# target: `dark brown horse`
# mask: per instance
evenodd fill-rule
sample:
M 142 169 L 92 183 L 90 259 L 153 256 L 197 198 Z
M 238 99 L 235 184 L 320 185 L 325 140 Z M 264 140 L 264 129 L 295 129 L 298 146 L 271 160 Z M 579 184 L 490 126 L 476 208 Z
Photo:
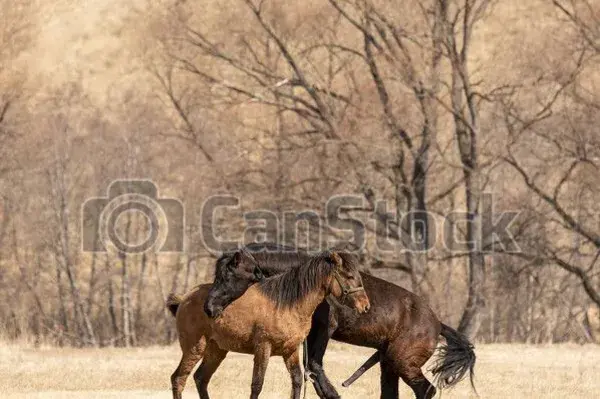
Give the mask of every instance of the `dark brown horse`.
M 210 319 L 202 310 L 211 285 L 200 285 L 182 299 L 172 294 L 167 301 L 167 307 L 175 315 L 182 354 L 182 358 L 171 379 L 174 399 L 179 399 L 188 375 L 199 360 L 205 358 L 193 377 L 201 399 L 209 399 L 207 387 L 212 376 L 229 351 L 254 354 L 254 364 L 251 394 L 251 399 L 257 398 L 261 391 L 265 374 L 270 356 L 282 356 L 292 379 L 292 399 L 299 399 L 302 382 L 302 374 L 300 369 L 298 347 L 304 341 L 310 330 L 312 316 L 316 307 L 329 295 L 347 303 L 361 314 L 369 310 L 369 301 L 362 284 L 360 275 L 354 264 L 345 263 L 335 251 L 308 259 L 303 265 L 267 279 L 251 287 L 218 318 Z M 257 267 L 252 255 L 239 251 L 232 258 L 230 267 L 240 270 Z
M 312 325 L 307 341 L 309 362 L 308 369 L 315 375 L 314 386 L 320 398 L 337 399 L 339 395 L 326 376 L 322 367 L 324 355 L 329 338 L 355 345 L 374 348 L 378 351 L 354 375 L 354 379 L 379 361 L 381 369 L 381 399 L 398 399 L 398 383 L 400 378 L 411 387 L 418 399 L 427 399 L 435 396 L 436 390 L 423 374 L 421 368 L 434 353 L 440 334 L 446 339 L 446 345 L 440 348 L 440 358 L 432 371 L 440 388 L 454 385 L 470 372 L 472 381 L 475 356 L 472 344 L 452 328 L 440 322 L 432 311 L 421 298 L 400 287 L 362 272 L 362 279 L 371 304 L 371 309 L 366 315 L 358 315 L 332 298 L 328 298 L 318 306 L 313 316 Z M 237 268 L 231 267 L 232 254 L 224 254 L 217 262 L 214 282 L 205 304 L 205 313 L 214 318 L 263 275 L 275 275 L 294 267 L 310 258 L 308 254 L 301 252 L 292 252 L 287 248 L 278 248 L 275 244 L 255 245 L 249 247 L 259 264 L 259 269 L 246 264 Z M 340 251 L 340 256 L 348 263 L 358 263 L 358 256 Z

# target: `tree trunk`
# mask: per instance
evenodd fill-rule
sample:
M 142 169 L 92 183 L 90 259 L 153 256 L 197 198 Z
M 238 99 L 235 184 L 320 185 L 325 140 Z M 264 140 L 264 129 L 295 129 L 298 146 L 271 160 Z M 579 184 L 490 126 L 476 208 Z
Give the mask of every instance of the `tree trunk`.
M 62 347 L 65 344 L 64 339 L 65 335 L 69 333 L 69 327 L 67 314 L 65 302 L 65 297 L 64 290 L 62 284 L 62 273 L 60 265 L 58 261 L 55 262 L 56 279 L 59 302 L 59 331 L 57 332 L 58 340 L 58 345 Z
M 469 273 L 468 284 L 468 296 L 466 305 L 459 324 L 458 330 L 472 339 L 478 332 L 481 322 L 481 312 L 484 305 L 483 288 L 484 290 L 484 257 L 481 251 L 481 221 L 478 206 L 480 198 L 480 194 L 478 184 L 478 172 L 474 174 L 472 170 L 465 169 L 465 177 L 467 212 L 467 248 L 469 252 L 468 259 L 468 269 Z
M 121 261 L 121 307 L 122 337 L 122 344 L 124 347 L 128 347 L 132 345 L 131 319 L 130 311 L 131 313 L 130 304 L 130 279 L 127 258 L 127 254 L 119 254 Z
M 147 269 L 148 257 L 149 256 L 145 253 L 142 254 L 140 273 L 138 279 L 135 308 L 135 315 L 134 319 L 135 323 L 134 330 L 136 333 L 135 338 L 137 344 L 137 332 L 140 326 L 140 322 L 142 318 L 142 311 L 144 303 L 143 293 L 145 288 L 145 274 Z
M 163 311 L 162 312 L 164 321 L 165 331 L 165 344 L 168 344 L 172 342 L 173 336 L 172 338 L 173 331 L 172 324 L 173 326 L 173 321 L 166 306 L 162 306 Z M 158 259 L 155 253 L 154 255 L 152 264 L 153 264 L 154 273 L 156 277 L 159 296 L 163 302 L 167 298 L 160 275 L 158 265 Z
M 105 273 L 107 280 L 107 307 L 110 321 L 112 337 L 111 341 L 114 343 L 119 339 L 119 330 L 118 326 L 116 310 L 115 293 L 111 270 L 110 263 L 110 257 L 107 255 L 105 259 Z
M 450 94 L 451 106 L 454 122 L 455 135 L 462 166 L 465 188 L 465 201 L 467 229 L 466 233 L 468 256 L 468 296 L 466 305 L 459 324 L 458 330 L 473 340 L 481 324 L 481 313 L 484 306 L 484 273 L 485 261 L 482 249 L 482 225 L 479 205 L 481 200 L 481 180 L 478 155 L 479 117 L 478 106 L 475 101 L 476 97 L 472 90 L 468 65 L 469 50 L 472 32 L 477 19 L 473 14 L 474 4 L 466 0 L 462 12 L 462 21 L 461 28 L 457 33 L 454 18 L 449 16 L 449 1 L 443 0 L 438 2 L 438 9 L 436 13 L 442 24 L 444 33 L 445 43 L 451 67 L 451 90 Z M 483 8 L 488 4 L 488 0 L 482 0 L 478 8 Z M 462 32 L 462 42 L 459 47 L 457 36 Z
M 129 257 L 127 253 L 119 252 L 119 258 L 121 262 L 121 311 L 122 331 L 123 335 L 122 340 L 122 345 L 125 347 L 129 347 L 134 344 L 132 319 L 133 319 L 131 304 L 131 286 L 129 264 Z M 127 212 L 127 220 L 125 228 L 125 243 L 129 243 L 131 238 L 132 216 L 131 212 Z

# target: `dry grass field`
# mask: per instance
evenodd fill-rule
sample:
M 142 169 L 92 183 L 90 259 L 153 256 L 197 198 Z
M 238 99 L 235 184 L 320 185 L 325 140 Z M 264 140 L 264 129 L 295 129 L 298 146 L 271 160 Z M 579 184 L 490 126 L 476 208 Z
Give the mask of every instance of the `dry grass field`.
M 146 398 L 170 398 L 169 376 L 179 362 L 179 350 L 178 346 L 131 349 L 64 349 L 48 348 L 36 349 L 26 346 L 0 345 L 0 391 L 3 398 Z M 568 345 L 538 347 L 521 345 L 481 345 L 477 347 L 476 385 L 480 398 L 567 398 L 598 397 L 600 393 L 600 347 Z M 341 383 L 372 351 L 335 343 L 331 347 L 326 356 L 326 368 L 344 398 L 378 398 L 378 368 L 372 369 L 348 389 L 341 388 Z M 216 399 L 246 398 L 249 394 L 252 358 L 246 355 L 230 354 L 216 374 L 211 385 L 212 397 Z M 280 358 L 272 358 L 261 398 L 268 399 L 288 398 L 289 387 L 288 375 Z M 443 393 L 444 398 L 476 398 L 466 381 Z M 198 398 L 191 377 L 183 398 Z M 402 385 L 401 398 L 413 397 L 410 392 Z M 317 398 L 311 386 L 308 397 Z

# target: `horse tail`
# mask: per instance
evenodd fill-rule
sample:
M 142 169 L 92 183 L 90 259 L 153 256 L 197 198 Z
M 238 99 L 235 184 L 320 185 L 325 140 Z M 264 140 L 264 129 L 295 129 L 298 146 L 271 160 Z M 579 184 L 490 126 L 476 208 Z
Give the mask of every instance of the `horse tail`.
M 179 306 L 182 300 L 182 296 L 172 293 L 170 294 L 169 294 L 166 300 L 166 306 L 173 316 L 175 317 Z
M 476 392 L 473 379 L 474 375 L 474 367 L 476 359 L 474 347 L 464 335 L 444 324 L 442 326 L 440 334 L 446 339 L 446 344 L 438 348 L 439 356 L 431 371 L 434 376 L 436 384 L 442 389 L 453 386 L 463 379 L 468 372 L 470 375 L 470 382 L 473 389 Z

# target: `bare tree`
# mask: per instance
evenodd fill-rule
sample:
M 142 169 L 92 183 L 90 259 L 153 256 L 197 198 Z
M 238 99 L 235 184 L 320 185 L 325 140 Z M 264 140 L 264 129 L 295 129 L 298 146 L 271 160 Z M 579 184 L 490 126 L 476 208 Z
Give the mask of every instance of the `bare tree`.
M 554 232 L 554 238 L 537 242 L 527 253 L 517 255 L 527 259 L 541 259 L 556 265 L 577 278 L 591 301 L 600 305 L 600 287 L 596 277 L 597 271 L 596 261 L 600 251 L 600 237 L 595 221 L 596 176 L 598 167 L 596 115 L 600 102 L 600 98 L 586 90 L 584 76 L 586 70 L 598 67 L 600 60 L 600 52 L 597 46 L 600 33 L 588 19 L 598 14 L 590 11 L 593 4 L 586 2 L 582 3 L 554 1 L 555 6 L 566 16 L 573 29 L 574 39 L 579 45 L 569 49 L 565 59 L 570 72 L 566 75 L 559 75 L 558 79 L 550 77 L 546 84 L 554 88 L 548 100 L 538 106 L 537 113 L 518 112 L 514 102 L 505 105 L 506 125 L 511 136 L 507 150 L 506 160 L 521 178 L 528 191 L 540 200 L 540 207 L 550 212 L 547 216 L 542 210 L 538 211 L 540 220 L 544 221 L 545 227 Z M 526 153 L 529 159 L 523 159 Z M 536 150 L 543 149 L 545 153 Z
M 211 279 L 215 254 L 202 247 L 202 225 L 196 219 L 205 198 L 214 193 L 233 193 L 242 198 L 237 218 L 224 217 L 221 229 L 241 234 L 246 226 L 242 211 L 266 208 L 281 217 L 288 211 L 323 209 L 331 195 L 353 193 L 361 204 L 340 214 L 369 221 L 364 259 L 372 273 L 424 295 L 445 323 L 459 322 L 461 331 L 488 342 L 592 342 L 597 326 L 600 239 L 597 222 L 599 96 L 592 89 L 600 63 L 598 5 L 592 0 L 557 0 L 522 4 L 543 22 L 533 27 L 512 22 L 508 3 L 485 0 L 416 0 L 411 2 L 356 0 L 313 1 L 309 7 L 279 0 L 232 0 L 227 8 L 210 3 L 200 10 L 194 1 L 136 7 L 136 30 L 124 24 L 117 35 L 125 57 L 109 55 L 109 62 L 77 67 L 55 79 L 47 69 L 25 64 L 35 35 L 36 8 L 29 2 L 0 2 L 0 332 L 10 339 L 33 335 L 36 341 L 70 345 L 140 345 L 170 342 L 175 337 L 172 319 L 163 306 L 168 289 L 181 291 Z M 86 254 L 80 248 L 80 209 L 87 197 L 105 197 L 109 182 L 123 177 L 152 178 L 166 196 L 182 199 L 186 209 L 187 254 L 107 254 L 101 246 Z M 522 211 L 510 230 L 523 251 L 509 254 L 487 231 L 487 208 L 481 192 L 498 191 L 496 208 Z M 333 228 L 320 238 L 310 230 L 328 215 L 297 220 L 297 231 L 281 233 L 280 226 L 269 226 L 267 237 L 307 246 L 322 238 L 347 238 Z M 439 219 L 459 209 L 469 220 L 449 221 L 461 240 L 449 248 L 432 246 L 433 226 L 425 213 Z M 117 227 L 123 239 L 135 241 L 144 233 L 142 221 L 128 213 Z
M 86 306 L 80 286 L 80 278 L 77 272 L 77 259 L 74 253 L 74 240 L 69 213 L 71 207 L 72 191 L 75 187 L 78 176 L 68 171 L 70 161 L 65 151 L 68 151 L 69 144 L 67 140 L 59 142 L 55 148 L 55 156 L 53 166 L 47 173 L 47 182 L 50 193 L 49 198 L 51 202 L 52 217 L 48 232 L 51 239 L 49 245 L 54 254 L 57 264 L 57 275 L 65 274 L 74 310 L 74 318 L 80 345 L 97 346 L 97 341 L 88 308 Z M 65 130 L 69 129 L 68 125 L 62 125 Z M 62 284 L 59 279 L 58 284 Z
M 443 27 L 443 39 L 451 70 L 450 106 L 454 121 L 454 129 L 464 176 L 465 198 L 465 210 L 467 215 L 466 238 L 468 252 L 469 278 L 467 303 L 459 324 L 458 330 L 472 337 L 476 335 L 479 327 L 481 309 L 484 305 L 483 289 L 484 285 L 484 257 L 482 251 L 482 231 L 480 201 L 481 203 L 482 186 L 479 154 L 480 150 L 480 121 L 478 100 L 469 71 L 470 49 L 473 38 L 473 30 L 492 1 L 486 0 L 467 0 L 457 2 L 438 0 L 439 11 L 438 16 Z

